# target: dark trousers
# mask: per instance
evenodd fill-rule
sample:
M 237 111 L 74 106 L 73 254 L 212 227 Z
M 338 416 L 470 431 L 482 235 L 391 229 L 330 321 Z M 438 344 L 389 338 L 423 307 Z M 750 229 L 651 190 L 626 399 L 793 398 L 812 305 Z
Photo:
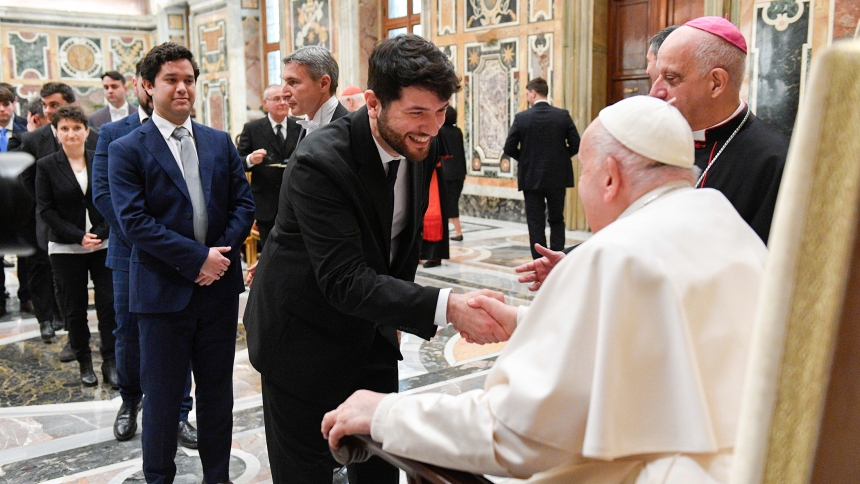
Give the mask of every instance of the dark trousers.
M 327 405 L 307 401 L 275 384 L 263 376 L 262 385 L 264 420 L 269 460 L 271 468 L 273 483 L 331 484 L 333 471 L 338 465 L 331 456 L 327 442 L 321 435 L 321 425 L 324 414 L 336 408 L 337 404 Z M 397 356 L 389 344 L 378 333 L 367 359 L 362 366 L 359 378 L 350 393 L 360 388 L 386 393 L 398 391 Z M 373 458 L 365 463 L 348 466 L 349 484 L 398 484 L 400 471 L 378 458 Z
M 53 320 L 55 315 L 57 303 L 55 295 L 54 276 L 50 260 L 47 251 L 37 247 L 32 255 L 26 258 L 26 263 L 28 268 L 27 283 L 37 320 L 41 322 Z
M 19 283 L 19 287 L 17 293 L 18 299 L 22 304 L 31 300 L 27 279 L 28 277 L 28 272 L 27 257 L 18 257 L 17 262 L 17 272 Z
M 203 468 L 204 480 L 210 484 L 229 481 L 228 470 L 232 437 L 232 373 L 235 351 L 238 316 L 238 295 L 214 297 L 211 287 L 196 287 L 186 308 L 176 313 L 152 314 L 137 313 L 140 335 L 141 386 L 146 397 L 143 401 L 143 423 L 142 438 L 144 474 L 148 483 L 171 483 L 176 473 L 175 458 L 177 446 L 178 421 L 189 369 L 193 367 L 196 386 L 199 453 Z
M 115 341 L 116 367 L 119 386 L 119 391 L 124 403 L 129 406 L 136 406 L 142 398 L 142 392 L 140 382 L 140 350 L 138 322 L 136 314 L 129 313 L 128 272 L 120 270 L 113 270 L 114 306 L 117 326 L 114 331 Z M 184 396 L 182 401 L 179 420 L 186 420 L 193 405 L 193 399 L 190 395 L 191 387 L 191 372 L 189 368 Z
M 100 350 L 103 360 L 115 359 L 115 339 L 113 333 L 116 327 L 115 314 L 113 306 L 113 289 L 110 269 L 105 266 L 107 249 L 84 254 L 52 254 L 50 258 L 54 273 L 62 289 L 70 346 L 79 362 L 91 358 L 90 339 L 90 332 L 87 322 L 88 290 L 88 272 L 94 286 L 96 312 L 98 319 L 98 326 L 101 339 Z
M 565 227 L 563 213 L 566 187 L 546 189 L 523 190 L 527 222 L 529 233 L 530 247 L 534 260 L 543 256 L 534 249 L 534 244 L 538 243 L 555 251 L 560 251 L 564 248 L 565 240 Z M 550 226 L 550 243 L 547 247 L 545 231 L 547 220 Z
M 262 252 L 264 246 L 268 236 L 272 229 L 274 225 L 274 220 L 266 222 L 257 220 L 256 223 L 260 236 L 259 246 L 259 251 Z

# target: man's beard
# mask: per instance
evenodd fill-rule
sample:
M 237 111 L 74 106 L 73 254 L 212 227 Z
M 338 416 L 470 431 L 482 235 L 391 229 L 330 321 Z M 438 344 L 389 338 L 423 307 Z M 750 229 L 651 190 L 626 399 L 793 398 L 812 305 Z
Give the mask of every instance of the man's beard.
M 408 147 L 406 140 L 408 134 L 403 134 L 399 133 L 390 127 L 387 122 L 387 117 L 384 108 L 377 118 L 377 128 L 380 135 L 387 144 L 398 153 L 402 155 L 411 161 L 421 161 L 428 157 L 430 145 L 428 145 L 426 149 L 412 150 Z

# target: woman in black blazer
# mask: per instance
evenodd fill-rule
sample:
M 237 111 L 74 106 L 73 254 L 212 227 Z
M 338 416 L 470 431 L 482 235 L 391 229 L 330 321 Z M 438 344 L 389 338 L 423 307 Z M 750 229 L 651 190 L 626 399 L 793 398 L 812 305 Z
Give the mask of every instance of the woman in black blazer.
M 462 130 L 456 126 L 457 112 L 453 107 L 449 106 L 446 112 L 444 125 L 439 129 L 439 137 L 444 145 L 446 153 L 450 156 L 442 160 L 442 170 L 445 187 L 446 198 L 443 204 L 444 211 L 443 216 L 449 219 L 453 222 L 456 234 L 449 239 L 462 242 L 463 238 L 459 216 L 459 201 L 464 184 L 467 169 Z
M 88 133 L 87 118 L 79 107 L 67 104 L 53 113 L 52 122 L 62 149 L 36 161 L 36 188 L 37 210 L 50 230 L 48 251 L 55 276 L 62 288 L 70 345 L 80 365 L 81 382 L 86 386 L 96 386 L 98 381 L 93 369 L 90 345 L 90 332 L 87 324 L 88 286 L 88 273 L 94 284 L 96 309 L 101 340 L 102 370 L 104 380 L 114 388 L 118 388 L 116 373 L 113 330 L 116 328 L 111 271 L 105 266 L 109 225 L 93 204 L 91 190 L 91 172 L 93 152 L 85 150 L 85 143 Z

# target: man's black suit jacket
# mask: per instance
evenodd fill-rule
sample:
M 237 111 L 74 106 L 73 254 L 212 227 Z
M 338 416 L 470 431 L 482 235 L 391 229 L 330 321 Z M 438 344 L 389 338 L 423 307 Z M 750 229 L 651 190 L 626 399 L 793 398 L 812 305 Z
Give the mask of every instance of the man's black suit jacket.
M 54 134 L 51 124 L 47 124 L 37 129 L 23 135 L 21 145 L 16 149 L 31 154 L 37 161 L 62 149 Z M 36 194 L 35 189 L 36 165 L 33 164 L 21 173 L 20 178 L 25 189 L 30 195 L 33 201 L 33 218 L 24 224 L 25 230 L 32 232 L 31 226 L 35 228 L 35 239 L 42 250 L 47 250 L 48 230 L 41 218 L 36 216 L 35 204 Z M 85 150 L 95 150 L 98 139 L 98 128 L 91 128 L 85 144 Z M 27 233 L 24 237 L 30 241 L 33 234 Z
M 305 400 L 335 406 L 354 390 L 353 385 L 375 337 L 384 337 L 391 345 L 392 362 L 399 356 L 396 329 L 407 331 L 429 340 L 436 332 L 434 318 L 439 289 L 414 284 L 430 181 L 434 163 L 403 161 L 400 169 L 408 169 L 409 183 L 408 222 L 400 236 L 399 250 L 392 263 L 388 263 L 393 204 L 386 183 L 386 175 L 372 136 L 366 107 L 312 132 L 296 149 L 286 169 L 275 226 L 258 265 L 244 316 L 251 363 L 270 381 Z M 435 143 L 427 160 L 436 160 Z
M 518 190 L 572 187 L 574 183 L 572 167 L 570 158 L 578 153 L 580 138 L 568 111 L 554 107 L 547 103 L 541 101 L 531 108 L 517 114 L 511 127 L 504 148 L 504 153 L 518 161 Z
M 268 153 L 260 164 L 252 165 L 249 171 L 252 173 L 251 186 L 256 208 L 255 217 L 258 221 L 269 222 L 274 220 L 277 213 L 278 198 L 282 182 L 284 169 L 271 166 L 285 163 L 295 149 L 302 127 L 292 118 L 287 119 L 286 141 L 282 143 L 277 137 L 272 127 L 268 116 L 246 123 L 240 136 L 240 140 L 237 150 L 244 164 L 248 155 L 259 149 L 265 149 Z

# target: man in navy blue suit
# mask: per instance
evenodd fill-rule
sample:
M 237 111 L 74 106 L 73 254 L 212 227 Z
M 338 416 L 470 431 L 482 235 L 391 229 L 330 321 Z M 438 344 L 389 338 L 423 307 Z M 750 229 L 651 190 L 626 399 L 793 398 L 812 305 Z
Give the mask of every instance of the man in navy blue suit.
M 122 403 L 115 420 L 113 429 L 116 440 L 125 441 L 133 437 L 137 428 L 137 416 L 141 403 L 139 334 L 136 315 L 129 312 L 128 284 L 129 259 L 132 247 L 123 234 L 113 209 L 108 184 L 108 147 L 113 141 L 126 135 L 142 125 L 151 117 L 153 110 L 152 100 L 143 88 L 140 76 L 141 62 L 138 62 L 134 88 L 139 104 L 137 111 L 118 121 L 105 124 L 101 127 L 92 166 L 93 202 L 108 221 L 111 227 L 110 242 L 108 248 L 107 265 L 112 271 L 117 328 L 114 332 L 116 339 L 115 347 L 117 376 Z M 178 438 L 179 443 L 185 447 L 197 449 L 197 431 L 187 420 L 193 404 L 191 393 L 191 373 L 189 369 L 180 415 Z
M 169 483 L 174 480 L 178 419 L 189 366 L 193 367 L 197 396 L 199 448 L 205 483 L 227 482 L 232 430 L 232 375 L 238 314 L 238 295 L 244 291 L 239 252 L 254 220 L 254 204 L 241 161 L 229 135 L 192 122 L 189 116 L 195 97 L 195 84 L 199 71 L 190 50 L 171 42 L 153 48 L 143 59 L 140 70 L 143 86 L 153 100 L 154 112 L 149 122 L 110 144 L 108 169 L 111 200 L 121 229 L 132 246 L 129 269 L 129 311 L 137 314 L 140 334 L 141 386 L 144 393 L 142 442 L 144 474 L 148 483 Z

